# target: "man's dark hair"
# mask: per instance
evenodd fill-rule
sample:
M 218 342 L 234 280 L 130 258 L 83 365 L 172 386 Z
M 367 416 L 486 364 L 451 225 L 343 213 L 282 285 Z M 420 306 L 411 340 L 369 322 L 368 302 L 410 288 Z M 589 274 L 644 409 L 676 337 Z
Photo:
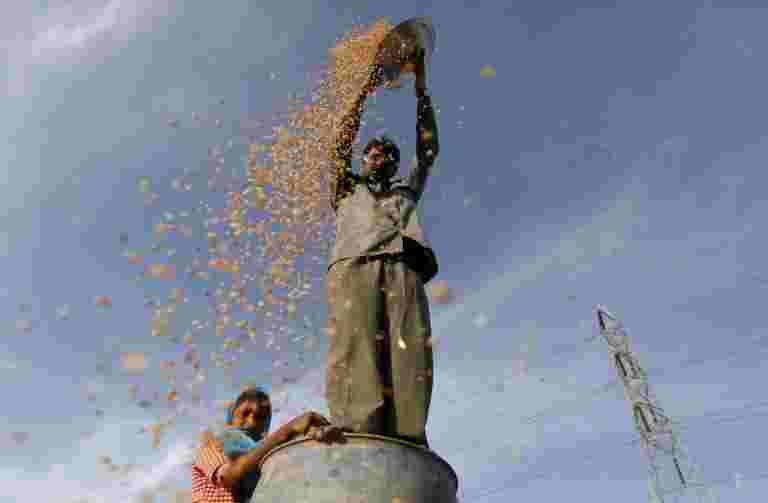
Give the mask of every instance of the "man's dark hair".
M 396 164 L 398 164 L 400 160 L 400 153 L 399 149 L 394 141 L 386 135 L 381 135 L 383 136 L 376 137 L 370 140 L 362 152 L 364 156 L 375 146 L 381 147 L 383 154 L 387 157 L 387 161 Z
M 248 388 L 241 392 L 237 398 L 228 409 L 227 422 L 230 423 L 234 415 L 235 410 L 243 403 L 247 401 L 267 402 L 271 417 L 271 402 L 269 394 L 264 389 L 257 387 L 251 387 L 253 388 Z

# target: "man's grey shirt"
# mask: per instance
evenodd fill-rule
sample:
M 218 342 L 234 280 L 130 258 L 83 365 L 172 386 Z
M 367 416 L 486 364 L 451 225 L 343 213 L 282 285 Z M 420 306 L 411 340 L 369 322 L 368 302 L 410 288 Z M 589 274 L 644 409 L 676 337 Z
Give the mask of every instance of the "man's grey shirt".
M 438 150 L 436 125 L 429 97 L 419 99 L 417 114 L 417 164 L 413 166 L 405 183 L 394 184 L 389 191 L 383 192 L 372 191 L 365 181 L 351 173 L 349 159 L 339 162 L 335 173 L 336 179 L 333 185 L 332 204 L 336 212 L 336 239 L 329 263 L 329 269 L 340 260 L 365 256 L 405 253 L 413 257 L 426 283 L 436 275 L 438 267 L 436 258 L 421 224 L 417 209 L 433 162 Z

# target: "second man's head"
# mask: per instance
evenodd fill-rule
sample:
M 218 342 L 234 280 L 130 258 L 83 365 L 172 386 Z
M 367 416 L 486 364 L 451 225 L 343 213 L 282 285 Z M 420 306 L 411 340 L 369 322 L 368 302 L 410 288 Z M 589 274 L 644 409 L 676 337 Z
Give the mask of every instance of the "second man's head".
M 242 392 L 228 410 L 227 424 L 231 426 L 245 431 L 251 436 L 260 437 L 266 434 L 269 430 L 272 414 L 270 398 L 268 394 L 263 390 L 259 388 L 251 388 Z

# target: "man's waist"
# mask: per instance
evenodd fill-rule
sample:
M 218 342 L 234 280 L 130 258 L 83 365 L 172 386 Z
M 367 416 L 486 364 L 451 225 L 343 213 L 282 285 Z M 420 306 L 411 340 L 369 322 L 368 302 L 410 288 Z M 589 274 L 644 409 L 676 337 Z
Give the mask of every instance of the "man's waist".
M 339 246 L 338 240 L 331 255 L 331 263 L 345 259 L 364 259 L 368 261 L 379 259 L 391 262 L 406 260 L 410 258 L 423 258 L 425 254 L 432 254 L 431 248 L 429 243 L 421 242 L 407 236 L 400 235 L 398 238 L 393 240 L 376 245 L 365 245 L 359 242 L 353 244 L 351 241 L 345 245 Z
M 413 252 L 399 251 L 393 252 L 381 252 L 369 253 L 345 254 L 333 257 L 329 263 L 329 268 L 335 264 L 340 262 L 353 260 L 354 261 L 363 264 L 377 261 L 381 261 L 387 263 L 392 263 L 401 262 L 409 260 L 413 260 L 414 256 Z
M 352 255 L 341 255 L 333 258 L 328 265 L 329 270 L 336 264 L 341 262 L 352 261 L 359 264 L 365 264 L 376 261 L 381 261 L 384 263 L 403 263 L 420 273 L 423 277 L 425 284 L 437 274 L 438 267 L 436 258 L 431 248 L 423 246 L 419 243 L 412 240 L 407 240 L 403 250 L 399 251 L 368 253 L 364 253 Z
M 412 254 L 405 251 L 399 252 L 390 252 L 367 255 L 362 255 L 354 258 L 360 263 L 369 263 L 378 260 L 387 263 L 405 262 L 406 261 L 413 258 Z

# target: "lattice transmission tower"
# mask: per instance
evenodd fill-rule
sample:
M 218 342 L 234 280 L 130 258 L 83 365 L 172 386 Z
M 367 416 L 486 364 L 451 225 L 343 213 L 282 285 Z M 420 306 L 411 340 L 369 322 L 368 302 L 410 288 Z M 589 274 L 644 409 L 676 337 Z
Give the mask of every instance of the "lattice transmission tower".
M 598 305 L 595 309 L 600 333 L 608 344 L 611 361 L 625 390 L 625 395 L 630 405 L 635 426 L 640 435 L 641 446 L 648 466 L 649 494 L 649 501 L 664 503 L 703 502 L 716 503 L 718 497 L 711 491 L 706 490 L 707 485 L 698 480 L 699 470 L 689 459 L 673 427 L 673 422 L 664 412 L 653 395 L 645 372 L 640 365 L 636 354 L 631 350 L 629 337 L 624 328 L 623 324 L 602 305 Z

